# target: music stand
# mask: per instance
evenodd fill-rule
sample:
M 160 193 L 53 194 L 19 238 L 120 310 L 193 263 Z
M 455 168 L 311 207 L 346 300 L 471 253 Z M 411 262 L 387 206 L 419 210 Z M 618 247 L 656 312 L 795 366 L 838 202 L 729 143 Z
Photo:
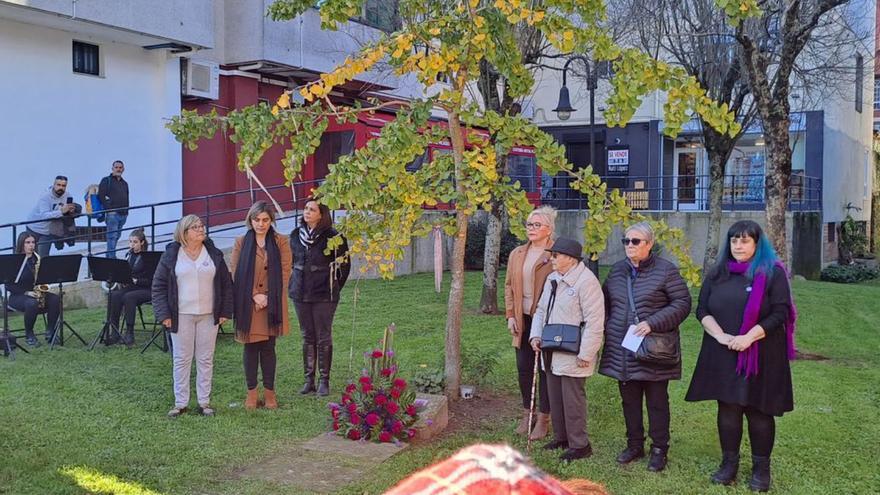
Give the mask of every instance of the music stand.
M 152 344 L 159 348 L 164 352 L 167 352 L 170 346 L 170 337 L 164 326 L 159 322 L 153 322 L 153 331 L 150 337 L 143 346 L 141 350 L 142 355 Z M 147 267 L 150 278 L 153 277 L 160 261 L 161 257 L 164 253 L 161 251 L 147 251 L 141 253 L 142 258 Z M 163 337 L 162 346 L 155 342 L 161 335 Z
M 15 346 L 26 353 L 30 352 L 16 341 L 14 348 L 10 343 L 9 336 L 10 332 L 8 322 L 8 294 L 7 285 L 10 283 L 15 283 L 24 261 L 25 255 L 21 253 L 17 254 L 0 255 L 0 284 L 3 284 L 3 327 L 2 332 L 4 336 L 5 348 L 6 354 L 10 356 L 13 361 L 15 358 Z
M 64 298 L 63 283 L 78 281 L 82 255 L 76 254 L 72 255 L 61 255 L 47 256 L 42 258 L 39 272 L 35 283 L 39 285 L 46 284 L 59 284 L 59 317 L 49 345 L 52 350 L 57 342 L 64 346 L 64 339 L 63 332 L 66 327 L 85 346 L 86 342 L 64 318 Z
M 92 351 L 98 342 L 108 343 L 111 336 L 115 334 L 118 340 L 122 339 L 121 333 L 118 328 L 118 323 L 110 321 L 111 303 L 112 295 L 114 291 L 115 284 L 132 284 L 131 271 L 129 263 L 125 260 L 101 257 L 89 256 L 87 260 L 92 279 L 96 281 L 106 282 L 108 286 L 107 298 L 107 311 L 102 329 L 91 343 L 88 349 Z

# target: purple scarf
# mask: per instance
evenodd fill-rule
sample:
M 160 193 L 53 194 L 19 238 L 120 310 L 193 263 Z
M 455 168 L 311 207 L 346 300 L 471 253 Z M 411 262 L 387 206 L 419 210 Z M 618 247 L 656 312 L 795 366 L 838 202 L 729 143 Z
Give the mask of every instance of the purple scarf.
M 767 282 L 767 274 L 762 272 L 756 272 L 753 279 L 751 290 L 745 309 L 739 335 L 745 335 L 757 324 Z M 738 354 L 736 370 L 738 374 L 744 374 L 748 378 L 758 374 L 758 340 L 747 349 Z M 784 324 L 786 335 L 787 356 L 789 360 L 795 359 L 796 351 L 794 343 L 794 335 L 797 313 L 791 292 L 789 290 L 789 313 Z M 748 271 L 751 264 L 728 261 L 728 268 L 730 273 L 743 274 Z M 777 260 L 774 264 L 782 269 L 787 277 L 789 275 L 783 263 Z

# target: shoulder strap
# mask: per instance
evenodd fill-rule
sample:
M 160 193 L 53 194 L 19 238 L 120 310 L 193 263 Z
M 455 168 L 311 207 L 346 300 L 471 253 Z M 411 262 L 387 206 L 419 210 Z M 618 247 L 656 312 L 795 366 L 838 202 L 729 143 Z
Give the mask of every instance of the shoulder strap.
M 628 300 L 630 307 L 631 312 L 634 323 L 639 323 L 639 319 L 636 308 L 634 302 L 634 297 L 632 283 L 632 277 L 628 274 L 626 274 L 627 289 L 628 295 Z
M 549 323 L 549 319 L 555 300 L 556 292 L 558 284 L 558 281 L 554 280 L 551 280 L 551 291 L 549 300 L 548 304 L 547 313 L 545 317 L 545 327 Z

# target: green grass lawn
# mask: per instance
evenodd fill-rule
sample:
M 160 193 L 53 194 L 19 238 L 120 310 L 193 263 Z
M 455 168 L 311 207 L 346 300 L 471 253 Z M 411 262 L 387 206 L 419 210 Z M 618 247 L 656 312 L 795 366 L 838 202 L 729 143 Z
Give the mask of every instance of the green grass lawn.
M 213 401 L 218 413 L 214 419 L 186 415 L 175 421 L 164 418 L 172 403 L 170 356 L 153 349 L 144 354 L 118 347 L 87 352 L 78 342 L 50 352 L 45 345 L 28 355 L 19 352 L 17 361 L 0 360 L 0 494 L 140 493 L 145 494 L 245 494 L 296 493 L 291 488 L 269 482 L 237 480 L 229 473 L 300 441 L 312 438 L 329 427 L 326 400 L 296 396 L 301 380 L 300 345 L 296 332 L 279 343 L 278 388 L 281 410 L 246 413 L 240 405 L 244 397 L 241 346 L 222 336 L 215 360 Z M 880 342 L 878 332 L 880 285 L 848 286 L 817 282 L 795 282 L 795 291 L 801 317 L 797 342 L 802 351 L 824 355 L 831 360 L 794 362 L 795 411 L 778 420 L 773 464 L 775 493 L 880 493 L 880 470 L 876 465 L 876 448 L 880 441 Z M 624 429 L 616 382 L 598 375 L 588 380 L 589 429 L 596 454 L 591 459 L 564 466 L 551 454 L 536 451 L 533 458 L 540 467 L 561 478 L 584 477 L 605 483 L 613 493 L 747 493 L 748 461 L 737 488 L 713 487 L 707 481 L 720 456 L 715 427 L 715 409 L 713 403 L 685 403 L 683 399 L 702 334 L 692 317 L 683 326 L 684 380 L 671 383 L 672 441 L 668 471 L 658 475 L 646 472 L 644 462 L 623 469 L 613 461 L 624 444 Z M 349 348 L 354 348 L 353 374 L 359 372 L 362 351 L 377 342 L 385 325 L 396 322 L 398 355 L 403 374 L 442 363 L 446 292 L 434 294 L 432 275 L 415 275 L 391 281 L 361 281 L 355 312 L 353 280 L 346 289 L 335 324 L 334 399 L 349 374 Z M 448 435 L 435 443 L 405 450 L 373 472 L 343 489 L 342 493 L 380 493 L 407 474 L 476 441 L 508 442 L 524 450 L 524 441 L 513 437 L 515 417 L 487 421 L 482 431 Z M 486 382 L 499 394 L 516 395 L 514 359 L 502 316 L 477 315 L 480 273 L 469 273 L 462 344 L 496 354 L 500 360 Z M 69 311 L 68 320 L 85 337 L 92 338 L 99 330 L 103 310 Z

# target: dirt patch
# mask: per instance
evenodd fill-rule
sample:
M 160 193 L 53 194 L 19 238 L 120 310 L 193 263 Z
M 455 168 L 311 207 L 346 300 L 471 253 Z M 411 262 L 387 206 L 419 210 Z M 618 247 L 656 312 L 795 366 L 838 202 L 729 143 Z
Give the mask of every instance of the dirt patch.
M 460 399 L 449 403 L 449 421 L 444 435 L 460 433 L 484 432 L 487 427 L 497 425 L 517 417 L 521 406 L 519 398 L 512 395 L 497 394 L 490 391 L 479 392 L 473 399 L 466 400 Z
M 813 353 L 797 351 L 795 359 L 797 360 L 814 361 L 825 361 L 830 360 L 830 358 L 822 355 Z

